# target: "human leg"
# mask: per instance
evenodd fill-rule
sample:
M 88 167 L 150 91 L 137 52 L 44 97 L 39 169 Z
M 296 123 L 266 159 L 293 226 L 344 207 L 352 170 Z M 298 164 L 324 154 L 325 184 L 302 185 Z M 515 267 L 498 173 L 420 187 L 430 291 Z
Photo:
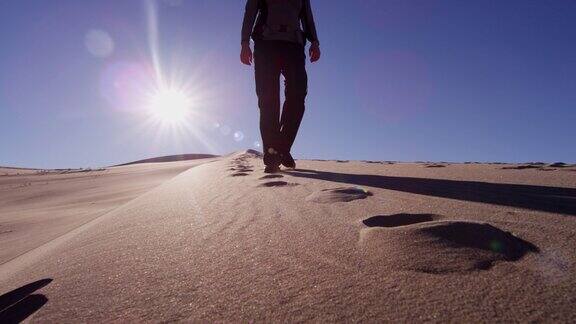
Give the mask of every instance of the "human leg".
M 260 41 L 255 44 L 254 60 L 255 68 L 256 91 L 258 98 L 258 104 L 260 112 L 260 130 L 263 143 L 264 165 L 280 165 L 279 158 L 277 153 L 282 145 L 282 139 L 280 133 L 280 103 L 279 86 L 280 68 L 278 52 L 274 47 L 275 44 L 265 41 Z
M 283 51 L 282 70 L 285 80 L 285 101 L 283 106 L 280 124 L 280 133 L 283 140 L 284 141 L 282 151 L 289 153 L 296 137 L 305 109 L 305 100 L 307 93 L 307 75 L 305 67 L 305 61 L 304 46 L 297 44 L 287 44 L 285 51 Z

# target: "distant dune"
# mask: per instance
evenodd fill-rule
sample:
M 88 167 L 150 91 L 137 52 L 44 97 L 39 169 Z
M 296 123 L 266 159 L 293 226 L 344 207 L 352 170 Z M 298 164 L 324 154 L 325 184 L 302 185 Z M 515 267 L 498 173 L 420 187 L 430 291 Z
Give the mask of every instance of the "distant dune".
M 172 162 L 177 161 L 184 161 L 200 159 L 211 158 L 217 157 L 217 155 L 207 154 L 181 154 L 179 155 L 172 155 L 152 158 L 135 161 L 117 165 L 116 166 L 130 165 L 134 164 L 147 163 Z
M 495 322 L 576 322 L 576 234 L 576 167 L 563 164 L 543 165 L 546 170 L 482 163 L 390 163 L 377 161 L 297 160 L 298 169 L 265 175 L 260 152 L 249 150 L 218 157 L 196 154 L 154 158 L 96 170 L 88 169 L 72 172 L 28 172 L 0 176 L 0 302 L 0 323 L 25 319 L 40 323 L 99 322 Z

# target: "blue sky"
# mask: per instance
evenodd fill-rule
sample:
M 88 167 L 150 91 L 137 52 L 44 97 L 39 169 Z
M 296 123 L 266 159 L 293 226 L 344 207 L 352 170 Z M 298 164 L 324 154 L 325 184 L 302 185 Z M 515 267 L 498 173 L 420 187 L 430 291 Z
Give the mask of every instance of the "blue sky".
M 351 1 L 312 0 L 323 56 L 317 64 L 308 64 L 309 88 L 306 113 L 292 153 L 299 158 L 416 161 L 576 161 L 576 1 L 501 0 L 373 0 Z M 252 69 L 239 63 L 240 26 L 243 14 L 244 0 L 166 0 L 162 1 L 118 0 L 79 1 L 71 0 L 3 0 L 0 5 L 0 165 L 50 168 L 103 166 L 155 156 L 182 153 L 224 153 L 253 147 L 259 139 L 257 106 Z M 187 124 L 173 128 L 152 123 L 142 107 L 152 75 L 160 75 L 174 85 L 185 84 L 195 102 L 193 114 Z

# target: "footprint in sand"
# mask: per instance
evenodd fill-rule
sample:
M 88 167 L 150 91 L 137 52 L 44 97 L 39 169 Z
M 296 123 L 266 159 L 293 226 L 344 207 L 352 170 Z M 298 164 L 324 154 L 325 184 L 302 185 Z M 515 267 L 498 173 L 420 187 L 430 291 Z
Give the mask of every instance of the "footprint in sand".
M 227 169 L 230 171 L 234 171 L 237 173 L 246 173 L 253 172 L 254 170 L 252 166 L 248 163 L 231 163 L 229 168 Z
M 425 222 L 428 222 L 438 220 L 442 218 L 441 216 L 433 214 L 396 214 L 394 215 L 384 216 L 380 215 L 371 217 L 362 221 L 365 226 L 372 227 L 394 227 L 403 226 Z
M 271 182 L 266 182 L 259 185 L 259 187 L 277 187 L 292 186 L 296 186 L 299 184 L 295 183 L 290 183 L 283 181 L 269 181 Z
M 233 168 L 229 169 L 232 171 L 247 172 L 251 172 L 255 171 L 251 168 L 247 167 L 236 167 L 238 168 Z
M 368 197 L 373 195 L 371 192 L 361 187 L 340 187 L 338 188 L 326 189 L 310 194 L 305 200 L 320 203 L 347 202 L 360 199 L 364 199 Z
M 367 253 L 368 258 L 383 265 L 398 270 L 405 270 L 436 274 L 477 271 L 489 269 L 499 262 L 509 262 L 518 261 L 528 253 L 538 253 L 539 249 L 533 244 L 497 227 L 487 223 L 457 220 L 445 220 L 442 216 L 430 214 L 396 214 L 387 216 L 374 216 L 362 221 L 367 227 L 361 230 L 359 244 Z
M 230 164 L 230 166 L 235 167 L 251 167 L 251 165 L 246 163 L 232 163 L 234 164 Z
M 259 179 L 263 180 L 267 179 L 282 178 L 283 178 L 283 175 L 277 174 L 269 174 L 271 175 L 266 175 L 259 178 Z
M 230 175 L 233 177 L 246 176 L 250 175 L 249 174 L 244 172 L 237 172 Z

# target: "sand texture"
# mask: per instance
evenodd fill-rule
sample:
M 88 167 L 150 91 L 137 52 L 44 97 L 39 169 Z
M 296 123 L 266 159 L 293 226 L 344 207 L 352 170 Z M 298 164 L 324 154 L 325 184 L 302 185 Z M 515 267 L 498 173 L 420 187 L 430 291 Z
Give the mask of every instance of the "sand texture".
M 260 321 L 481 322 L 576 321 L 576 168 L 569 166 L 522 168 L 501 164 L 401 163 L 370 161 L 297 161 L 298 169 L 270 175 L 264 174 L 261 158 L 253 152 L 240 152 L 224 157 L 190 161 L 137 164 L 96 171 L 62 174 L 0 173 L 0 307 L 4 308 L 0 319 L 24 319 L 40 322 Z

